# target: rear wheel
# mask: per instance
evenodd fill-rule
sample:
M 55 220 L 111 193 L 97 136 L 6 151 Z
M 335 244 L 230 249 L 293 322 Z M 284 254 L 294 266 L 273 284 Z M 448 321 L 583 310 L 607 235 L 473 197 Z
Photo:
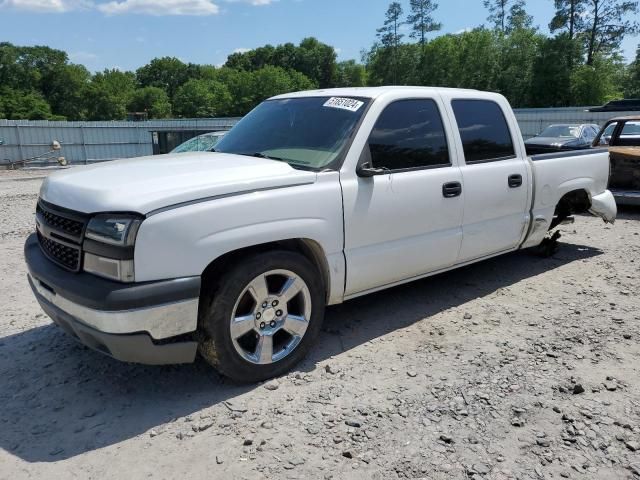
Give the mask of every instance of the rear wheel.
M 201 308 L 200 323 L 201 337 L 199 349 L 203 357 L 223 374 L 239 382 L 255 382 L 279 375 L 289 370 L 303 358 L 311 347 L 318 335 L 324 314 L 325 300 L 324 289 L 319 272 L 304 256 L 293 252 L 276 251 L 255 255 L 232 268 L 217 281 L 217 286 L 213 285 Z

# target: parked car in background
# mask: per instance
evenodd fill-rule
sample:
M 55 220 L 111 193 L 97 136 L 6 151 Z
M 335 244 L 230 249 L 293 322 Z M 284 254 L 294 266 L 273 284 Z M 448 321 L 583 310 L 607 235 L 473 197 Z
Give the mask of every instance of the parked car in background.
M 618 204 L 635 205 L 640 205 L 640 115 L 629 117 L 622 117 L 611 119 L 605 124 L 593 143 L 593 147 L 608 147 L 610 154 L 611 169 L 610 180 L 610 187 Z
M 214 132 L 206 133 L 190 139 L 173 149 L 170 153 L 202 152 L 211 151 L 215 148 L 215 146 L 219 141 L 227 132 L 225 131 Z
M 610 155 L 605 148 L 527 156 L 516 117 L 504 96 L 472 90 L 403 87 L 337 89 L 290 93 L 267 100 L 246 115 L 216 147 L 217 152 L 149 157 L 79 167 L 49 176 L 42 185 L 36 209 L 36 230 L 25 243 L 30 285 L 45 312 L 68 333 L 86 345 L 123 361 L 158 364 L 194 362 L 197 351 L 223 374 L 241 382 L 253 382 L 284 374 L 305 356 L 319 335 L 326 306 L 524 248 L 539 246 L 557 226 L 571 220 L 573 214 L 589 212 L 610 223 L 616 219 L 616 203 L 607 188 Z
M 528 154 L 539 154 L 562 150 L 574 150 L 590 148 L 599 131 L 599 126 L 595 124 L 555 124 L 547 127 L 538 135 L 525 141 L 525 144 Z
M 589 109 L 590 112 L 623 112 L 640 111 L 640 99 L 626 99 L 622 100 L 618 100 L 609 102 L 601 107 L 597 107 Z

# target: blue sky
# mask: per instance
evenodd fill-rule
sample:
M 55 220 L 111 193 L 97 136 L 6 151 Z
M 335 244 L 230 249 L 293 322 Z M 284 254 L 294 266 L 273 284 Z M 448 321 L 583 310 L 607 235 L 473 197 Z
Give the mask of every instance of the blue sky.
M 0 40 L 20 45 L 42 44 L 68 51 L 73 62 L 83 64 L 93 71 L 105 68 L 135 69 L 157 56 L 175 56 L 187 62 L 221 65 L 230 53 L 271 43 L 298 42 L 304 37 L 314 36 L 338 49 L 340 59 L 360 58 L 360 51 L 370 46 L 375 38 L 375 31 L 383 22 L 389 0 L 0 0 Z M 458 32 L 484 23 L 487 16 L 481 0 L 442 0 L 435 17 L 444 24 L 443 32 Z M 535 18 L 535 23 L 545 31 L 553 13 L 553 0 L 528 0 L 528 8 Z M 628 37 L 624 45 L 625 56 L 632 59 L 640 38 Z M 408 10 L 408 0 L 403 3 Z

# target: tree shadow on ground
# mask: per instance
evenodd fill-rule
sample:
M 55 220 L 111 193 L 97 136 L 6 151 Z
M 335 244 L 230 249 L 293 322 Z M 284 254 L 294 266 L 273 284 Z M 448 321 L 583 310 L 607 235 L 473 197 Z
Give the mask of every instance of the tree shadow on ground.
M 0 448 L 28 462 L 51 462 L 72 457 L 124 441 L 156 427 L 233 398 L 254 389 L 256 385 L 236 385 L 221 377 L 201 360 L 192 365 L 152 367 L 121 363 L 78 345 L 53 325 L 46 325 L 0 339 Z M 517 252 L 329 308 L 319 344 L 299 367 L 301 371 L 312 371 L 319 362 L 440 312 L 490 294 L 520 281 L 571 263 L 601 255 L 601 250 L 565 243 L 553 258 L 539 258 L 527 252 Z

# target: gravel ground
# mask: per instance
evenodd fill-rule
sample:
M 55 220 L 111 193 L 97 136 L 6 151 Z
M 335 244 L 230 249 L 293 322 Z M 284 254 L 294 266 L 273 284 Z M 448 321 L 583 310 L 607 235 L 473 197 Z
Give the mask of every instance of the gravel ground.
M 41 179 L 0 172 L 0 255 L 2 312 L 0 316 L 0 478 L 198 478 L 401 479 L 640 479 L 640 300 L 640 210 L 623 211 L 614 227 L 590 217 L 579 217 L 574 225 L 565 228 L 560 250 L 551 258 L 540 258 L 527 251 L 512 254 L 330 308 L 318 346 L 296 372 L 266 384 L 239 387 L 220 377 L 202 362 L 181 367 L 149 367 L 119 363 L 72 342 L 40 310 L 28 288 L 22 254 L 23 239 L 33 230 L 33 213 Z

